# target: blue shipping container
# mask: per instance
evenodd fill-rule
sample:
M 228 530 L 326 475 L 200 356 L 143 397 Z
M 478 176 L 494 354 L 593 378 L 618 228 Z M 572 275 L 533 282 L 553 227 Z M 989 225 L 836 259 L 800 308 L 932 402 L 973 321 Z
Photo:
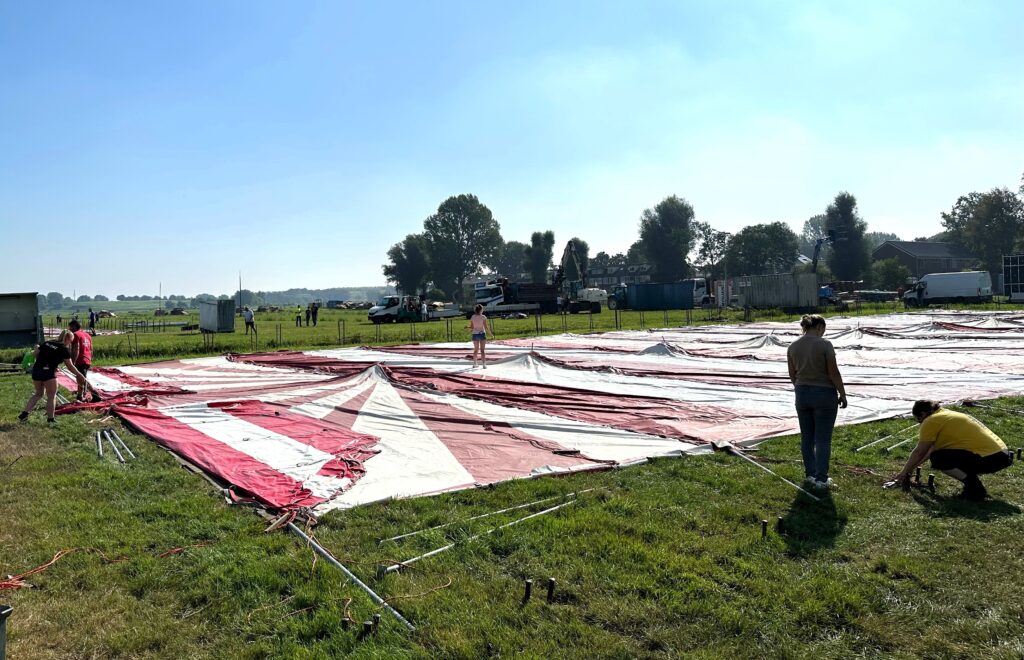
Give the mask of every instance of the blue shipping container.
M 666 310 L 680 310 L 693 309 L 694 305 L 693 294 L 694 286 L 692 281 L 670 283 L 649 283 L 629 284 L 627 290 L 627 305 L 628 309 L 643 311 Z

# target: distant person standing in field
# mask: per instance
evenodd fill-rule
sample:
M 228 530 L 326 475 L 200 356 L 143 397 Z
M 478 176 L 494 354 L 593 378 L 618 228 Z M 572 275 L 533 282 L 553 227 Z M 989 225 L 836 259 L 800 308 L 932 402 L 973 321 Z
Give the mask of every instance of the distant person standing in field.
M 427 322 L 429 319 L 428 311 L 428 307 L 426 299 L 423 299 L 420 306 L 420 314 L 422 322 Z
M 307 327 L 310 325 L 310 321 L 312 312 L 312 305 L 311 303 L 306 306 L 305 312 L 305 324 Z
M 801 448 L 807 484 L 820 488 L 829 488 L 833 482 L 828 476 L 833 428 L 837 415 L 838 408 L 846 408 L 848 404 L 844 384 L 836 362 L 835 352 L 831 343 L 823 338 L 826 327 L 824 318 L 816 314 L 803 316 L 800 322 L 803 332 L 802 336 L 790 344 L 787 353 L 789 377 L 795 388 L 795 401 L 801 436 Z
M 932 468 L 940 470 L 964 484 L 959 498 L 979 502 L 989 495 L 977 475 L 995 473 L 1010 466 L 1012 462 L 1009 450 L 1001 438 L 972 416 L 941 408 L 939 403 L 928 400 L 919 400 L 913 405 L 912 414 L 920 425 L 918 444 L 912 452 L 903 469 L 893 479 L 898 483 L 908 482 L 911 474 L 917 467 L 930 458 Z
M 73 335 L 73 340 L 70 348 L 71 360 L 78 371 L 87 377 L 87 374 L 91 366 L 92 354 L 92 337 L 86 332 L 82 330 L 80 323 L 76 320 L 72 320 L 68 326 Z M 77 396 L 78 400 L 84 401 L 88 392 L 88 386 L 80 387 Z
M 25 422 L 45 392 L 47 419 L 49 423 L 55 423 L 55 413 L 57 388 L 56 371 L 62 362 L 77 379 L 79 392 L 86 388 L 85 376 L 72 364 L 70 347 L 74 339 L 72 331 L 64 329 L 56 340 L 49 340 L 37 346 L 33 352 L 35 360 L 32 370 L 34 393 L 28 400 L 23 410 L 19 415 L 19 421 Z
M 486 361 L 485 348 L 488 331 L 488 321 L 483 312 L 483 305 L 477 304 L 466 328 L 470 330 L 473 344 L 473 367 L 478 366 L 478 354 L 479 356 L 479 364 L 486 370 Z
M 245 334 L 249 335 L 250 328 L 255 336 L 257 332 L 254 316 L 254 312 L 247 306 L 243 309 L 243 317 L 245 324 Z
M 296 327 L 302 327 L 302 307 L 298 306 L 296 311 L 295 322 Z
M 97 313 L 93 311 L 91 307 L 89 309 L 89 333 L 93 336 L 95 336 L 95 332 L 96 324 L 98 317 Z
M 312 321 L 314 328 L 317 324 L 319 306 L 317 303 L 313 303 L 311 312 L 312 314 Z

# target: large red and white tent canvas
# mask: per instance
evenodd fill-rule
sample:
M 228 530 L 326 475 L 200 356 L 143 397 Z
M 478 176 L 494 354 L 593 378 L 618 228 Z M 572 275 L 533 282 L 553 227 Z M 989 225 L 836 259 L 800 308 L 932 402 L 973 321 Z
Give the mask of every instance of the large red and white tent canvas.
M 161 362 L 90 371 L 89 383 L 126 422 L 198 466 L 272 508 L 324 511 L 390 498 L 416 496 L 522 478 L 622 466 L 657 457 L 705 451 L 709 443 L 725 441 L 743 445 L 798 431 L 785 359 L 786 347 L 800 332 L 796 323 L 758 323 L 742 325 L 672 328 L 587 335 L 561 335 L 491 342 L 487 369 L 472 369 L 469 342 L 239 355 Z M 916 398 L 950 401 L 1024 393 L 1024 316 L 990 313 L 933 313 L 830 319 L 826 337 L 834 343 L 851 402 L 836 423 L 853 424 L 907 414 Z

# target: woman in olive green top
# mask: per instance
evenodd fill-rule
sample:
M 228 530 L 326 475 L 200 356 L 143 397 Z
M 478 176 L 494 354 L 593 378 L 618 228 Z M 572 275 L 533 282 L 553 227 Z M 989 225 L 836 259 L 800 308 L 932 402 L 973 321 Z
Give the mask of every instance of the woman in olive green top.
M 976 419 L 966 414 L 944 409 L 937 402 L 919 399 L 913 406 L 912 413 L 920 425 L 919 442 L 908 459 L 902 471 L 893 478 L 898 482 L 906 482 L 916 468 L 930 458 L 931 466 L 962 482 L 964 487 L 960 497 L 969 500 L 979 501 L 987 497 L 987 492 L 977 475 L 994 473 L 1009 466 L 1012 462 L 1007 446 L 998 436 Z

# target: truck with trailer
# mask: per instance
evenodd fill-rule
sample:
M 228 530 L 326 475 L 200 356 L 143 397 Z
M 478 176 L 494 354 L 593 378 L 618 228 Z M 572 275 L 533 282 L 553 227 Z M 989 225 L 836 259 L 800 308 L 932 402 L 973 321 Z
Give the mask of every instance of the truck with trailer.
M 934 304 L 965 303 L 991 303 L 993 294 L 991 276 L 988 271 L 964 271 L 966 272 L 934 273 L 923 275 L 918 282 L 904 293 L 903 301 L 906 307 L 922 307 Z
M 520 312 L 529 314 L 538 313 L 554 313 L 558 311 L 559 290 L 557 285 L 520 282 L 509 282 L 507 277 L 475 283 L 473 303 L 462 307 L 462 311 L 469 317 L 477 304 L 483 305 L 485 313 L 509 314 Z
M 380 298 L 367 312 L 367 318 L 373 324 L 388 323 L 422 322 L 422 300 L 419 296 L 409 295 L 387 295 Z M 462 310 L 442 305 L 440 308 L 433 306 L 428 306 L 427 321 L 444 319 L 462 315 Z

